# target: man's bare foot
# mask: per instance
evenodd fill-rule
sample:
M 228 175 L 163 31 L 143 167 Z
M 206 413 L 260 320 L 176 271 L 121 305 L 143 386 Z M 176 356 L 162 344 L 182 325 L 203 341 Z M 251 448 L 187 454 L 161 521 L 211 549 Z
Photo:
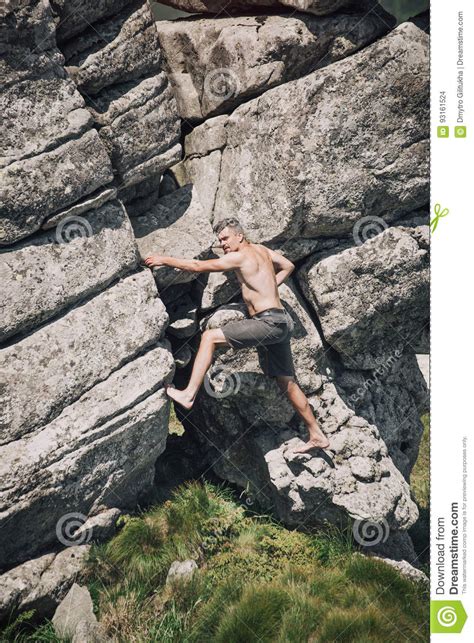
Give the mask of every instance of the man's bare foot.
M 165 389 L 167 395 L 176 402 L 185 408 L 185 409 L 189 410 L 193 407 L 194 400 L 187 395 L 185 390 L 179 390 L 168 385 Z
M 294 449 L 294 453 L 307 453 L 313 449 L 318 448 L 324 449 L 329 447 L 330 443 L 328 439 L 324 436 L 323 438 L 310 439 L 307 443 L 306 442 L 302 448 Z

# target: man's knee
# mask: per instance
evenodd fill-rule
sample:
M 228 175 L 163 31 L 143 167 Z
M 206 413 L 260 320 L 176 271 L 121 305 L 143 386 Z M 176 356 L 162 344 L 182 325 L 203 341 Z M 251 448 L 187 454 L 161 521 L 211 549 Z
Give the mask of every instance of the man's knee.
M 278 376 L 275 378 L 278 386 L 282 392 L 287 393 L 288 391 L 295 382 L 294 377 L 288 376 Z
M 202 336 L 201 341 L 206 343 L 213 344 L 222 343 L 223 338 L 223 334 L 221 329 L 208 329 L 203 332 Z

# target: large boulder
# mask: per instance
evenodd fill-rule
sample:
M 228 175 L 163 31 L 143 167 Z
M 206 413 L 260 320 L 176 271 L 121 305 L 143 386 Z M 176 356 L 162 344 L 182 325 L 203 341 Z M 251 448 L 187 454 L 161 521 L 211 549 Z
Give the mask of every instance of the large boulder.
M 162 69 L 162 56 L 151 10 L 146 0 L 137 0 L 117 13 L 93 24 L 76 36 L 60 45 L 66 59 L 66 68 L 84 96 L 101 138 L 110 156 L 119 185 L 129 185 L 160 173 L 179 160 L 181 150 L 180 141 L 180 125 L 174 97 L 166 75 Z
M 57 17 L 57 27 L 56 32 L 57 40 L 61 43 L 66 40 L 87 29 L 90 25 L 110 16 L 121 10 L 125 5 L 130 4 L 131 0 L 51 0 L 52 6 Z
M 143 259 L 151 254 L 171 255 L 188 259 L 197 259 L 204 258 L 209 253 L 214 237 L 211 224 L 198 197 L 196 189 L 191 185 L 187 185 L 158 200 L 146 213 L 132 218 L 132 224 L 140 254 Z M 196 278 L 197 273 L 187 272 L 165 267 L 154 268 L 154 273 L 160 293 L 174 284 L 186 283 Z
M 6 121 L 5 134 L 2 139 L 0 181 L 2 185 L 0 224 L 0 246 L 12 243 L 35 232 L 49 215 L 56 214 L 104 189 L 113 178 L 111 164 L 105 148 L 95 130 L 91 130 L 92 120 L 85 107 L 84 101 L 62 67 L 63 59 L 54 41 L 54 21 L 50 6 L 45 2 L 30 2 L 10 5 L 2 22 L 2 61 L 0 71 L 5 90 L 2 96 L 2 112 Z
M 169 345 L 159 344 L 149 351 L 115 370 L 100 380 L 96 377 L 94 384 L 72 403 L 66 404 L 57 418 L 0 446 L 1 458 L 0 521 L 3 537 L 0 566 L 4 567 L 25 560 L 46 546 L 82 544 L 95 536 L 92 524 L 84 530 L 78 529 L 87 522 L 87 517 L 103 512 L 105 507 L 132 508 L 140 494 L 150 491 L 153 481 L 155 461 L 164 450 L 168 431 L 168 403 L 163 386 L 173 377 L 174 365 Z M 122 350 L 116 334 L 118 326 L 112 323 L 111 330 L 117 344 L 117 354 Z M 131 340 L 124 337 L 122 347 L 128 345 L 132 351 Z M 142 316 L 147 308 L 136 303 Z M 130 325 L 136 328 L 137 322 L 129 318 Z M 34 524 L 34 539 L 30 536 Z M 148 326 L 154 322 L 147 317 Z
M 418 228 L 391 227 L 360 245 L 330 256 L 320 261 L 309 259 L 298 275 L 299 282 L 319 318 L 326 341 L 338 351 L 342 361 L 348 368 L 363 369 L 377 368 L 395 351 L 414 350 L 429 321 L 429 227 L 423 226 Z
M 131 508 L 152 488 L 155 461 L 165 448 L 170 408 L 163 388 L 175 372 L 170 344 L 163 337 L 169 319 L 150 271 L 136 272 L 139 254 L 128 216 L 117 196 L 118 182 L 132 183 L 152 174 L 153 178 L 178 159 L 180 127 L 172 92 L 161 66 L 161 54 L 148 5 L 140 1 L 114 18 L 126 2 L 54 0 L 53 13 L 49 2 L 9 3 L 1 25 L 2 55 L 0 71 L 5 91 L 2 106 L 8 125 L 1 156 L 2 198 L 0 244 L 9 246 L 0 252 L 0 270 L 5 292 L 0 340 L 4 342 L 0 357 L 2 371 L 0 437 L 0 520 L 2 532 L 1 570 L 49 550 L 48 567 L 59 546 L 80 544 L 113 532 L 113 521 L 122 508 Z M 46 583 L 46 568 L 39 563 L 33 572 L 42 579 L 38 590 L 21 584 L 17 592 L 14 575 L 8 606 L 33 607 L 45 604 L 43 585 L 55 597 L 54 582 Z M 56 23 L 60 45 L 70 64 L 67 72 L 54 35 Z M 86 106 L 71 76 L 94 104 Z
M 142 0 L 133 4 L 117 15 L 93 25 L 74 40 L 63 46 L 67 67 L 84 96 L 111 159 L 117 178 L 121 185 L 129 185 L 160 173 L 178 161 L 181 153 L 179 120 L 175 100 L 166 75 L 162 70 L 161 52 L 153 21 L 153 16 L 147 2 Z
M 388 31 L 389 23 L 374 13 L 352 13 L 319 18 L 305 14 L 257 16 L 207 18 L 173 21 L 156 21 L 158 37 L 165 56 L 170 80 L 174 87 L 180 115 L 186 120 L 195 121 L 220 113 L 228 112 L 237 105 L 264 92 L 270 88 L 300 77 L 345 57 L 373 41 Z
M 197 127 L 186 139 L 186 168 L 210 217 L 215 221 L 224 216 L 238 216 L 255 242 L 273 242 L 296 238 L 333 237 L 350 236 L 355 225 L 368 215 L 383 223 L 392 221 L 426 204 L 429 198 L 428 146 L 429 142 L 428 103 L 428 36 L 411 23 L 405 23 L 378 41 L 344 60 L 273 89 L 239 107 L 229 116 L 218 116 Z
M 383 540 L 400 532 L 404 533 L 418 519 L 418 510 L 411 497 L 408 484 L 393 462 L 377 427 L 355 413 L 345 402 L 336 388 L 337 377 L 326 348 L 299 295 L 292 287 L 282 286 L 279 291 L 284 305 L 296 323 L 292 346 L 297 378 L 315 410 L 316 415 L 331 444 L 327 453 L 295 454 L 294 449 L 308 436 L 286 398 L 271 379 L 263 375 L 254 349 L 238 351 L 226 350 L 220 351 L 191 413 L 186 413 L 182 422 L 208 447 L 213 470 L 221 477 L 246 490 L 251 504 L 255 500 L 275 513 L 283 522 L 294 527 L 305 528 L 321 525 L 326 521 L 340 525 L 348 520 L 374 523 L 382 532 Z M 223 308 L 210 317 L 206 325 L 211 328 L 219 315 L 221 325 L 243 314 L 232 306 L 228 314 Z
M 338 391 L 349 407 L 372 424 L 376 425 L 387 446 L 390 455 L 396 466 L 408 481 L 412 470 L 418 457 L 420 444 L 424 429 L 420 417 L 429 410 L 429 393 L 425 378 L 413 353 L 394 350 L 373 370 L 360 370 L 346 369 L 340 371 L 337 379 Z
M 5 245 L 23 238 L 38 230 L 43 222 L 50 214 L 57 213 L 103 187 L 113 178 L 110 160 L 105 148 L 95 130 L 90 130 L 78 139 L 73 139 L 47 152 L 12 163 L 0 171 L 2 186 L 2 197 L 3 205 L 1 217 L 0 245 Z
M 125 86 L 103 90 L 99 96 L 87 101 L 99 130 L 99 134 L 107 149 L 121 185 L 126 185 L 138 182 L 155 174 L 163 172 L 166 168 L 176 163 L 180 157 L 181 147 L 179 141 L 180 129 L 174 96 L 165 74 L 161 73 Z
M 35 610 L 35 618 L 51 617 L 55 609 L 64 597 L 75 580 L 79 578 L 83 570 L 90 548 L 88 544 L 67 547 L 59 553 L 51 552 L 40 556 L 11 569 L 0 576 L 0 622 L 15 613 L 20 611 Z
M 1 390 L 2 400 L 1 405 L 0 444 L 6 444 L 30 433 L 59 415 L 64 407 L 78 399 L 85 391 L 106 378 L 114 371 L 160 339 L 168 322 L 168 318 L 164 306 L 158 297 L 152 276 L 148 270 L 128 277 L 52 322 L 44 326 L 12 345 L 0 350 L 0 363 L 5 382 Z
M 151 13 L 147 3 L 139 0 L 127 5 L 124 10 L 107 19 L 90 26 L 78 36 L 61 46 L 66 62 L 66 69 L 80 91 L 92 97 L 106 87 L 131 81 L 161 72 L 162 56 Z
M 0 253 L 0 278 L 3 289 L 3 303 L 0 342 L 19 332 L 23 332 L 57 314 L 64 308 L 106 287 L 110 282 L 128 272 L 135 266 L 137 259 L 137 249 L 129 220 L 122 205 L 115 200 L 87 213 L 87 218 L 80 219 L 73 217 L 66 219 L 55 228 L 36 235 Z

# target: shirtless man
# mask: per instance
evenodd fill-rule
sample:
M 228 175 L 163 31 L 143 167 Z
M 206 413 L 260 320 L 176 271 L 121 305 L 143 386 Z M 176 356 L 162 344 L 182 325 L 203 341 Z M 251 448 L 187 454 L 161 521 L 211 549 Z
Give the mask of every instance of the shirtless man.
M 191 409 L 206 373 L 212 362 L 214 352 L 217 346 L 229 345 L 235 349 L 256 346 L 267 375 L 275 378 L 280 390 L 286 394 L 289 400 L 308 428 L 309 440 L 304 446 L 294 452 L 304 453 L 316 447 L 326 448 L 331 444 L 318 425 L 306 396 L 296 382 L 290 344 L 293 322 L 281 303 L 277 287 L 294 271 L 294 265 L 280 254 L 263 246 L 248 241 L 238 220 L 233 218 L 221 220 L 214 228 L 224 252 L 224 257 L 207 260 L 190 260 L 158 255 L 152 255 L 146 258 L 145 263 L 148 267 L 165 266 L 196 273 L 234 271 L 241 286 L 242 294 L 251 318 L 231 323 L 219 329 L 206 330 L 202 335 L 200 346 L 196 356 L 188 386 L 183 390 L 167 387 L 167 395 L 186 409 Z

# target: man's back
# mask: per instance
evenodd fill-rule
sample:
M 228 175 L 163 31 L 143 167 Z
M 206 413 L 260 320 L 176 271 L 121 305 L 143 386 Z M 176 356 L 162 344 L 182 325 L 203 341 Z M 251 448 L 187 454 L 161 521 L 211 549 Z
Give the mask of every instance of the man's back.
M 282 308 L 278 292 L 274 267 L 270 250 L 259 244 L 248 243 L 245 247 L 240 250 L 243 256 L 243 261 L 240 267 L 235 271 L 242 288 L 242 295 L 251 315 L 269 308 Z

